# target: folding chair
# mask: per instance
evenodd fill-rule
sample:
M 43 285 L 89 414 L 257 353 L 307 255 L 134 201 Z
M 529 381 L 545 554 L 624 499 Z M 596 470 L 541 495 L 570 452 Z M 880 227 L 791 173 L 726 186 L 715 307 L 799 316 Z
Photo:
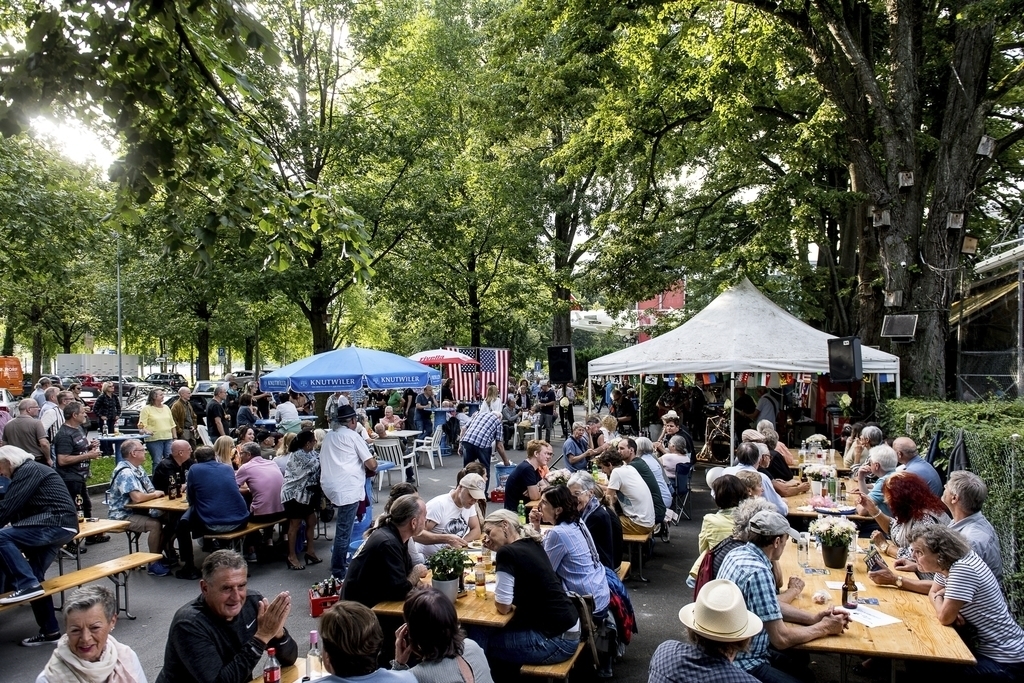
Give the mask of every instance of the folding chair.
M 416 439 L 414 442 L 414 451 L 417 461 L 419 454 L 424 453 L 428 456 L 431 469 L 435 469 L 434 464 L 434 454 L 436 453 L 440 467 L 443 467 L 443 461 L 441 451 L 441 445 L 443 433 L 443 427 L 439 426 L 435 428 L 431 437 L 427 439 Z
M 690 499 L 690 479 L 692 475 L 693 464 L 680 463 L 676 465 L 675 491 L 673 498 L 673 511 L 681 517 L 684 516 L 687 520 L 691 520 L 692 506 Z M 678 525 L 679 518 L 677 518 L 674 523 Z

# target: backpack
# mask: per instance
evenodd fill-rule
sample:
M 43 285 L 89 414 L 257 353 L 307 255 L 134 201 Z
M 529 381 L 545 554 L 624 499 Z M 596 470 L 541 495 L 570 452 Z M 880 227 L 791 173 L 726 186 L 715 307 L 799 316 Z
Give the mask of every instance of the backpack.
M 697 571 L 694 589 L 694 601 L 705 583 L 715 579 L 725 557 L 732 550 L 745 544 L 745 543 L 730 537 L 725 539 L 707 551 L 704 556 Z

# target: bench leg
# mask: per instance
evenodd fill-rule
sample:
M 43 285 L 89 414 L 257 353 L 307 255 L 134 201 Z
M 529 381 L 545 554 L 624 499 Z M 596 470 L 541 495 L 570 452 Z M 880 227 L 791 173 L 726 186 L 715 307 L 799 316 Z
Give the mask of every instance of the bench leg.
M 130 571 L 124 571 L 107 577 L 115 584 L 115 600 L 117 607 L 117 613 L 123 612 L 128 619 L 133 620 L 137 618 L 129 612 L 129 596 L 127 584 L 130 575 Z M 121 596 L 122 588 L 124 595 L 124 608 L 121 607 Z
M 632 560 L 632 550 L 635 546 L 638 556 L 637 560 L 638 568 L 637 577 L 641 581 L 646 583 L 650 581 L 644 576 L 643 569 L 643 561 L 644 547 L 646 543 L 641 544 L 635 543 L 630 543 L 631 552 L 630 554 Z
M 130 531 L 126 531 L 126 533 L 128 544 L 128 551 L 130 555 L 134 552 L 139 552 L 139 545 L 141 534 L 137 532 Z

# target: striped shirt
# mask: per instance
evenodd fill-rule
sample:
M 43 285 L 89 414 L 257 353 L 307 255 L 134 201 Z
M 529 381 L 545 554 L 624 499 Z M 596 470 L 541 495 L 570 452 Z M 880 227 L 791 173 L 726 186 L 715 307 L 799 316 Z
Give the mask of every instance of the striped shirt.
M 466 428 L 462 441 L 482 448 L 492 447 L 496 442 L 503 443 L 503 430 L 501 417 L 499 413 L 484 411 L 478 411 Z
M 1014 620 L 1010 613 L 997 581 L 988 566 L 975 551 L 973 551 L 951 565 L 948 577 L 938 573 L 934 576 L 935 583 L 945 586 L 945 597 L 964 602 L 959 614 L 976 629 L 976 653 L 1001 663 L 1024 663 L 1024 630 Z
M 76 509 L 67 486 L 54 469 L 30 459 L 22 464 L 14 470 L 5 497 L 0 503 L 0 528 L 10 523 L 14 527 L 29 526 L 62 527 L 77 532 L 78 526 Z
M 755 614 L 765 623 L 782 619 L 771 562 L 762 550 L 749 542 L 727 553 L 716 578 L 731 580 L 741 589 L 747 609 Z M 770 663 L 768 653 L 769 643 L 768 630 L 764 629 L 754 637 L 748 650 L 737 655 L 733 663 L 748 672 L 761 665 Z

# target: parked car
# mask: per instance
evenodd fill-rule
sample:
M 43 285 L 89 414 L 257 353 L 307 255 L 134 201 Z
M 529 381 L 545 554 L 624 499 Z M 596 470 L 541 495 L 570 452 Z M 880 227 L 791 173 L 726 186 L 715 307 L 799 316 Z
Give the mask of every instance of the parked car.
M 35 387 L 38 381 L 30 374 L 24 374 L 23 379 L 23 397 L 30 397 L 35 390 Z M 50 374 L 45 374 L 45 373 L 40 376 L 50 378 L 51 384 L 61 389 L 66 388 L 63 384 L 61 376 Z
M 96 375 L 85 373 L 73 376 L 73 380 L 81 384 L 83 388 L 93 389 L 98 394 L 104 382 L 112 380 L 112 378 L 104 375 Z
M 86 408 L 89 421 L 88 426 L 89 430 L 95 430 L 100 428 L 100 421 L 95 412 L 95 403 L 99 395 L 99 391 L 84 387 L 79 391 L 79 398 Z
M 152 384 L 166 386 L 176 390 L 182 387 L 189 386 L 184 377 L 178 373 L 153 373 L 145 377 L 144 382 Z
M 125 406 L 122 410 L 121 415 L 118 419 L 117 424 L 117 428 L 123 433 L 138 433 L 138 426 L 139 416 L 142 409 L 146 404 L 148 396 L 148 391 L 146 395 L 140 395 Z M 164 404 L 170 407 L 179 398 L 177 394 L 173 392 L 166 392 L 164 398 Z
M 21 400 L 16 398 L 6 389 L 0 389 L 0 411 L 9 413 L 12 417 L 16 417 L 18 414 L 18 404 Z
M 206 408 L 211 398 L 212 400 L 214 389 L 223 382 L 204 380 L 196 382 L 195 386 L 193 387 L 190 401 L 197 415 L 200 419 L 204 419 L 206 415 Z

